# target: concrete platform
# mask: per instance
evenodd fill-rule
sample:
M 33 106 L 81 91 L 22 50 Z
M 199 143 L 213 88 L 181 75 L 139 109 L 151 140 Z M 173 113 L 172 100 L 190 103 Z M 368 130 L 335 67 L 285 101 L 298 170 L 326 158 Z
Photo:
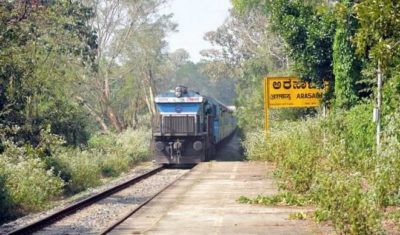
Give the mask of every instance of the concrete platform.
M 241 204 L 236 201 L 241 195 L 255 198 L 258 194 L 271 195 L 277 193 L 277 188 L 272 179 L 272 166 L 266 163 L 252 162 L 206 162 L 199 165 L 181 180 L 161 194 L 114 230 L 111 234 L 216 234 L 323 234 L 327 233 L 310 220 L 289 220 L 288 217 L 291 213 L 311 210 L 311 208 L 279 207 L 269 207 L 265 206 Z

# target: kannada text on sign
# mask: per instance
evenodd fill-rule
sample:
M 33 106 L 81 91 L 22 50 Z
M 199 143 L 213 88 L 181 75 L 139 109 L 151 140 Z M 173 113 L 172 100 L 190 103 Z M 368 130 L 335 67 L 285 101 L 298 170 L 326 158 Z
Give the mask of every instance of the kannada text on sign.
M 303 81 L 296 77 L 267 77 L 266 86 L 266 98 L 265 102 L 269 102 L 268 103 L 269 108 L 285 108 L 308 107 L 316 107 L 320 106 L 322 97 L 323 97 L 324 89 L 317 88 L 316 86 L 310 83 Z

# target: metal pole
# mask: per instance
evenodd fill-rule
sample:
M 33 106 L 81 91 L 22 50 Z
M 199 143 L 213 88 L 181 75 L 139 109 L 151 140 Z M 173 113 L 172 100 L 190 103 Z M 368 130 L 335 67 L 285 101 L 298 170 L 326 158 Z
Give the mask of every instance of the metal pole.
M 269 102 L 268 81 L 268 77 L 267 77 L 263 79 L 264 91 L 264 126 L 266 134 L 266 139 L 268 139 L 269 131 L 269 116 L 268 112 L 269 106 Z
M 380 143 L 381 123 L 381 115 L 382 95 L 382 77 L 381 62 L 379 59 L 378 63 L 377 78 L 378 76 L 377 85 L 377 107 L 376 124 L 377 122 L 376 129 L 376 135 L 377 153 L 379 156 L 380 152 Z

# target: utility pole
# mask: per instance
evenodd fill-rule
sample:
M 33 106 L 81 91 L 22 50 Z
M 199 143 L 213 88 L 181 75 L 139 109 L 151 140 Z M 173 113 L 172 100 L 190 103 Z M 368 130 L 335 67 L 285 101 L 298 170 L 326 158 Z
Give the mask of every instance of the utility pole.
M 379 59 L 378 63 L 377 76 L 378 77 L 377 84 L 377 104 L 375 117 L 376 121 L 376 136 L 377 152 L 378 156 L 380 153 L 380 149 L 381 145 L 380 141 L 381 125 L 381 115 L 382 95 L 382 77 L 381 62 Z

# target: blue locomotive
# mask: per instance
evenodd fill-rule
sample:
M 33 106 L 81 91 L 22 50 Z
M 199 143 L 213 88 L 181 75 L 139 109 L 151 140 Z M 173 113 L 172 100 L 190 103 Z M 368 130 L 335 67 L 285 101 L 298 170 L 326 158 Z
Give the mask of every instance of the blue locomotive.
M 153 120 L 152 147 L 154 157 L 156 162 L 164 164 L 190 164 L 210 160 L 215 153 L 217 144 L 232 134 L 236 127 L 236 122 L 232 110 L 216 100 L 210 97 L 203 96 L 196 92 L 188 90 L 187 87 L 179 86 L 173 90 L 159 95 L 155 97 L 155 102 L 157 113 Z

